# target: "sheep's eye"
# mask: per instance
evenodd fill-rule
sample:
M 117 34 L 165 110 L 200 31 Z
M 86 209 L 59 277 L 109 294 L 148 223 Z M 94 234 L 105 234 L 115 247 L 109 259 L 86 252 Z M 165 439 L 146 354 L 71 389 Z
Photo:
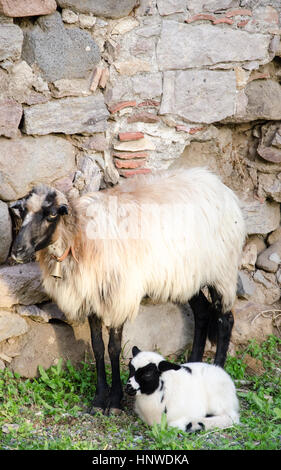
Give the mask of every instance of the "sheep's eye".
M 57 218 L 57 214 L 50 214 L 47 216 L 47 220 L 50 221 L 52 221 L 56 219 Z

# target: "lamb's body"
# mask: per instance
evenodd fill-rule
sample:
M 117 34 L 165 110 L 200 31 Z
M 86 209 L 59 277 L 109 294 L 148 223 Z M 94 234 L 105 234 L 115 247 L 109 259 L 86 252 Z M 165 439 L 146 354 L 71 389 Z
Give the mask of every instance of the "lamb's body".
M 169 369 L 160 374 L 158 387 L 154 392 L 149 394 L 143 393 L 138 389 L 136 393 L 135 410 L 142 420 L 150 425 L 161 422 L 162 413 L 166 413 L 168 425 L 185 430 L 194 431 L 201 428 L 209 429 L 215 427 L 227 427 L 239 422 L 239 405 L 234 384 L 229 375 L 220 367 L 204 363 L 185 363 L 177 370 Z M 161 360 L 165 367 L 169 367 L 169 363 L 165 362 L 163 357 L 155 353 L 141 352 L 130 362 L 138 371 L 138 367 L 147 368 L 147 364 L 157 364 L 161 371 Z M 132 377 L 128 383 L 139 386 Z
M 77 225 L 80 229 L 73 242 L 79 263 L 69 256 L 63 263 L 63 281 L 59 282 L 48 275 L 55 261 L 51 257 L 52 253 L 59 257 L 67 247 L 64 241 L 64 225 L 57 227 L 61 232 L 57 242 L 40 252 L 38 257 L 44 274 L 43 278 L 46 290 L 71 320 L 81 320 L 93 310 L 107 326 L 116 327 L 136 317 L 142 298 L 147 295 L 155 302 L 164 303 L 168 301 L 185 303 L 205 285 L 213 285 L 221 295 L 224 312 L 230 310 L 234 302 L 236 291 L 237 268 L 244 238 L 244 224 L 235 194 L 221 183 L 218 178 L 204 169 L 191 169 L 166 173 L 138 179 L 134 181 L 127 181 L 111 190 L 86 195 L 73 202 L 74 208 L 78 218 Z M 131 214 L 138 215 L 138 219 L 133 219 L 135 229 L 140 222 L 145 229 L 146 238 L 124 239 L 121 233 L 124 228 L 124 217 L 113 217 L 112 213 L 115 203 L 119 208 L 126 204 L 130 205 Z M 169 220 L 169 211 L 164 224 L 170 224 L 168 236 L 164 235 L 163 231 L 151 213 L 151 204 L 166 210 L 168 204 L 177 209 L 179 227 L 174 220 Z M 89 239 L 85 233 L 90 233 L 97 215 L 97 207 L 110 223 L 110 239 Z

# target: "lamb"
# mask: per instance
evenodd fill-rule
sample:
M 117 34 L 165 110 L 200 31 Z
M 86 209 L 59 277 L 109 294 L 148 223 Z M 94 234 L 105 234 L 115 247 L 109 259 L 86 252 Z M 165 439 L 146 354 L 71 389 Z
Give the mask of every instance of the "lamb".
M 99 407 L 106 413 L 116 413 L 120 412 L 123 393 L 121 381 L 119 360 L 124 322 L 136 318 L 142 298 L 148 297 L 155 303 L 165 303 L 169 301 L 181 304 L 189 302 L 195 316 L 195 329 L 193 346 L 189 360 L 194 363 L 202 360 L 207 335 L 217 343 L 215 363 L 223 367 L 225 361 L 234 320 L 232 310 L 236 294 L 237 272 L 245 234 L 244 222 L 237 198 L 215 175 L 202 167 L 186 170 L 174 170 L 125 180 L 115 187 L 74 198 L 61 193 L 58 189 L 41 184 L 32 189 L 28 195 L 14 204 L 22 215 L 22 226 L 12 246 L 12 257 L 19 262 L 25 262 L 35 253 L 41 268 L 45 290 L 58 305 L 70 321 L 85 321 L 88 317 L 97 372 L 97 386 L 92 411 Z M 109 330 L 108 350 L 112 368 L 112 385 L 109 389 L 106 379 L 102 330 L 104 324 Z M 209 288 L 211 303 L 201 290 L 205 285 Z
M 208 430 L 216 427 L 223 428 L 239 423 L 239 405 L 234 384 L 231 378 L 221 367 L 205 363 L 187 363 L 180 365 L 166 361 L 160 354 L 154 352 L 140 351 L 135 345 L 132 350 L 133 357 L 129 365 L 130 375 L 126 387 L 126 391 L 130 396 L 135 396 L 135 410 L 141 419 L 149 425 L 161 422 L 162 413 L 166 414 L 168 426 L 191 432 L 204 429 Z

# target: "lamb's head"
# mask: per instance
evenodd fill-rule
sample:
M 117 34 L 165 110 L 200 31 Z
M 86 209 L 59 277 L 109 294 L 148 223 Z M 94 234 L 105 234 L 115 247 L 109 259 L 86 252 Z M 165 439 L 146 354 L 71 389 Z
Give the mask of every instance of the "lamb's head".
M 61 216 L 68 214 L 68 206 L 66 197 L 59 191 L 51 187 L 47 186 L 41 184 L 33 188 L 27 196 L 11 205 L 11 208 L 18 209 L 22 220 L 22 225 L 12 247 L 12 257 L 18 262 L 23 262 L 27 260 L 36 252 L 46 247 L 55 241 L 55 233 Z
M 132 350 L 133 357 L 129 364 L 129 371 L 130 373 L 126 387 L 126 392 L 130 395 L 134 395 L 143 393 L 148 395 L 153 393 L 159 387 L 161 370 L 160 372 L 159 365 L 161 362 L 165 362 L 162 356 L 154 352 L 140 351 L 135 345 Z

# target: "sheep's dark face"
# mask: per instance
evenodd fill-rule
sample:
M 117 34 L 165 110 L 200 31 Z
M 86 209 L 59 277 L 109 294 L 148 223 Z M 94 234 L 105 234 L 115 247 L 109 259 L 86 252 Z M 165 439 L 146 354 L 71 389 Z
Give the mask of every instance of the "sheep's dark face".
M 26 262 L 36 252 L 50 245 L 54 240 L 54 234 L 61 215 L 67 214 L 67 204 L 58 204 L 58 196 L 56 191 L 51 188 L 42 185 L 35 188 L 23 199 L 12 205 L 12 208 L 18 209 L 22 220 L 22 226 L 14 242 L 12 249 L 12 257 L 18 262 Z

